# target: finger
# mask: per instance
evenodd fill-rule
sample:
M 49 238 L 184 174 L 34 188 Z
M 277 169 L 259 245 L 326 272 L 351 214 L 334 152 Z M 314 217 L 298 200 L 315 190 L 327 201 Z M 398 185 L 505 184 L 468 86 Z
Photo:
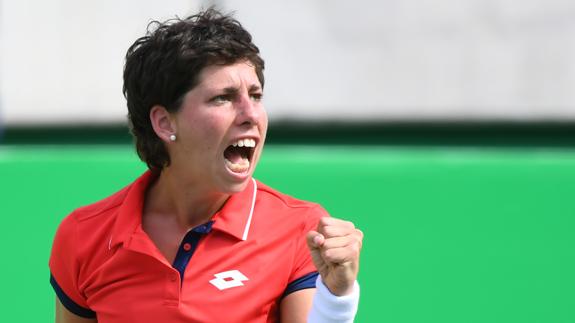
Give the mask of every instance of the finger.
M 346 246 L 346 247 L 323 249 L 321 253 L 322 253 L 322 257 L 326 262 L 334 264 L 341 264 L 350 262 L 353 263 L 357 262 L 358 257 L 359 253 L 356 248 L 350 246 Z
M 355 228 L 354 224 L 352 222 L 336 218 L 330 217 L 323 217 L 319 220 L 318 227 L 318 228 L 332 225 L 335 226 L 339 226 L 351 228 Z
M 363 239 L 364 235 L 362 231 L 358 229 L 354 229 L 352 233 L 350 235 L 350 240 L 358 245 L 359 249 L 360 250 L 361 250 L 363 242 Z
M 356 229 L 350 227 L 338 225 L 330 225 L 319 228 L 318 232 L 322 234 L 327 238 L 346 236 L 356 234 Z
M 364 235 L 362 231 L 358 229 L 352 229 L 339 227 L 329 226 L 322 229 L 322 233 L 326 240 L 334 238 L 342 237 L 346 237 L 353 241 L 359 242 L 360 248 L 362 245 L 362 241 Z
M 351 236 L 344 236 L 340 237 L 326 238 L 321 248 L 324 249 L 328 249 L 345 247 L 352 244 L 353 243 L 357 243 L 357 239 L 355 237 Z
M 362 238 L 358 235 L 348 235 L 350 236 L 331 238 L 326 239 L 321 248 L 323 250 L 341 248 L 349 248 L 350 252 L 359 254 L 362 247 Z

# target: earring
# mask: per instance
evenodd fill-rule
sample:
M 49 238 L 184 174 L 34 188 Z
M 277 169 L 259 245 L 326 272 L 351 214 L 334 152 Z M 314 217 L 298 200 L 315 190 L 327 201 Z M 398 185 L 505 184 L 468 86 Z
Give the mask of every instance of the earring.
M 169 139 L 171 139 L 169 140 L 173 142 L 176 141 L 176 136 L 177 135 L 174 134 L 170 135 Z

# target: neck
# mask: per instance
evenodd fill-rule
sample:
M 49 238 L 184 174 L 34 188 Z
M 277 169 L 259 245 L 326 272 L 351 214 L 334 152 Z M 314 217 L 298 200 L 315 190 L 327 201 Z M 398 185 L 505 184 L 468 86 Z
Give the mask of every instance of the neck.
M 176 222 L 181 229 L 188 230 L 196 226 L 204 223 L 210 220 L 213 216 L 223 205 L 229 197 L 230 194 L 216 193 L 201 185 L 194 185 L 187 182 L 175 174 L 171 172 L 169 168 L 165 168 L 154 183 L 150 187 L 147 192 L 145 209 L 147 214 L 165 218 Z

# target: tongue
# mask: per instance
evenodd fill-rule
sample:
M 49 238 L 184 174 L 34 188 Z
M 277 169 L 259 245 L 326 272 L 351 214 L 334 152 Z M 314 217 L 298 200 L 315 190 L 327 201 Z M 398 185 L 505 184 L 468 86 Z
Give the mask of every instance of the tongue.
M 246 172 L 249 168 L 250 163 L 247 155 L 247 151 L 243 148 L 230 146 L 224 151 L 224 155 L 226 162 L 226 164 L 230 170 L 237 173 L 241 173 Z
M 228 160 L 233 163 L 238 163 L 245 159 L 246 161 L 247 159 L 247 155 L 245 149 L 238 147 L 229 146 L 224 152 L 224 157 Z

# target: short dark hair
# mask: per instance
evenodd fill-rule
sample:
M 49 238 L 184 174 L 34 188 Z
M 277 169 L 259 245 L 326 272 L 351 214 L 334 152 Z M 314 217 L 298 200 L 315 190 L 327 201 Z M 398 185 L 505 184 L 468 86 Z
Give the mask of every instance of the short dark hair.
M 201 71 L 207 66 L 216 65 L 229 65 L 242 60 L 248 60 L 254 65 L 257 76 L 263 89 L 264 81 L 264 60 L 260 57 L 258 47 L 253 44 L 251 35 L 230 15 L 226 15 L 212 8 L 183 19 L 177 18 L 162 22 L 154 21 L 149 24 L 146 35 L 136 40 L 127 51 L 123 77 L 124 79 L 123 92 L 127 101 L 129 126 L 135 141 L 137 153 L 153 172 L 159 172 L 171 162 L 164 144 L 154 131 L 149 116 L 151 108 L 156 105 L 161 105 L 171 112 L 177 112 L 180 108 L 185 94 L 198 84 Z

